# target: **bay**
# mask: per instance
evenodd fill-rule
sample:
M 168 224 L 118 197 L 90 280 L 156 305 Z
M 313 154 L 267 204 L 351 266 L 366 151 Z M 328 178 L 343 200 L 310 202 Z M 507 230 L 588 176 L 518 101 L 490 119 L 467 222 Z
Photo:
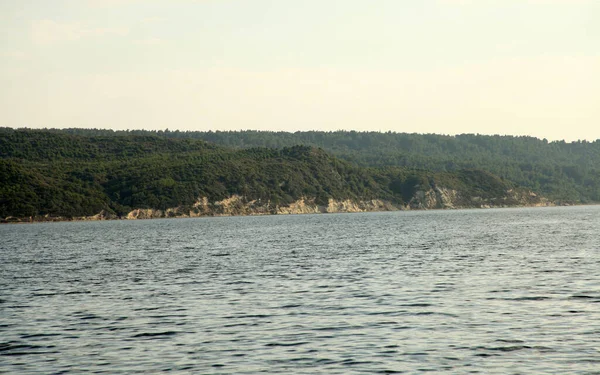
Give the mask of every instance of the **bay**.
M 149 373 L 202 374 L 387 374 L 391 373 L 574 374 L 600 374 L 600 207 L 596 206 L 571 207 L 399 212 L 92 222 L 71 222 L 0 226 L 0 374 L 145 374 Z

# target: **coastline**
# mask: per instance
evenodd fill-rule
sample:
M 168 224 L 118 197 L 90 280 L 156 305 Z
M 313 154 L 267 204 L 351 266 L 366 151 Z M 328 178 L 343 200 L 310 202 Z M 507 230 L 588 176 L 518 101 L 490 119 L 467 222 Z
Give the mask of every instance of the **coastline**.
M 104 210 L 95 215 L 75 217 L 55 216 L 50 215 L 26 217 L 8 217 L 0 219 L 0 224 L 27 224 L 51 222 L 68 222 L 165 219 L 208 217 L 259 216 L 346 213 L 404 211 L 449 210 L 474 209 L 547 207 L 596 205 L 600 203 L 584 204 L 579 204 L 552 202 L 542 198 L 538 198 L 532 201 L 514 200 L 495 200 L 491 202 L 477 197 L 471 198 L 470 204 L 453 204 L 453 202 L 436 199 L 430 200 L 423 199 L 425 195 L 420 195 L 404 206 L 390 202 L 376 199 L 363 201 L 330 199 L 327 205 L 318 205 L 314 199 L 302 198 L 288 205 L 283 206 L 273 205 L 268 202 L 262 204 L 257 200 L 249 201 L 239 196 L 233 196 L 224 200 L 210 203 L 206 198 L 200 198 L 193 206 L 181 206 L 164 210 L 156 209 L 134 209 L 127 214 L 120 216 Z

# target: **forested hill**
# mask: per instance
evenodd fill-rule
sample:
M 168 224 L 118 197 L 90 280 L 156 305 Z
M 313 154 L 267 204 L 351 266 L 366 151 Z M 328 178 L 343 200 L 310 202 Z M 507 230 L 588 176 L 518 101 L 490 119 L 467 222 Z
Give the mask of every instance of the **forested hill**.
M 552 199 L 578 203 L 600 202 L 600 140 L 593 142 L 580 141 L 568 143 L 563 141 L 551 142 L 531 137 L 493 136 L 466 134 L 453 136 L 422 134 L 341 131 L 331 132 L 298 132 L 294 133 L 257 131 L 223 132 L 140 131 L 118 132 L 94 130 L 69 129 L 60 131 L 90 135 L 151 134 L 171 138 L 200 139 L 224 146 L 241 148 L 254 147 L 267 147 L 278 148 L 301 144 L 322 148 L 336 156 L 357 165 L 370 167 L 393 166 L 423 169 L 433 171 L 454 171 L 464 169 L 481 169 L 542 193 Z
M 231 197 L 240 197 L 239 205 L 255 204 L 259 213 L 276 213 L 302 199 L 316 206 L 325 207 L 331 212 L 333 201 L 356 203 L 381 200 L 400 207 L 428 208 L 496 206 L 540 203 L 540 199 L 510 182 L 483 171 L 471 170 L 432 173 L 428 171 L 394 167 L 368 168 L 354 165 L 330 155 L 322 149 L 308 146 L 295 146 L 278 149 L 266 148 L 237 149 L 224 147 L 193 139 L 174 139 L 148 134 L 77 135 L 62 131 L 20 130 L 0 128 L 0 218 L 53 216 L 72 217 L 95 215 L 102 211 L 122 217 L 137 209 L 165 210 L 183 206 L 182 212 L 197 209 L 200 197 L 205 202 L 201 214 L 220 214 Z M 232 215 L 240 212 L 227 208 Z M 369 209 L 381 208 L 374 203 Z

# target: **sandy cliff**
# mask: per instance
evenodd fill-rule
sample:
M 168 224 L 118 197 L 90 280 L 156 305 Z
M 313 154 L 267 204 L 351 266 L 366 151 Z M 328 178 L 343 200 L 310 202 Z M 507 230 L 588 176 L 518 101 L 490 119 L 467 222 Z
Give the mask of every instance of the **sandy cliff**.
M 121 217 L 104 210 L 97 214 L 92 216 L 70 218 L 45 216 L 21 218 L 10 217 L 1 221 L 6 222 L 12 222 L 65 221 L 70 220 L 89 221 L 123 219 L 134 220 L 165 218 L 175 218 L 217 216 L 276 215 L 330 213 L 373 212 L 378 211 L 413 210 L 475 208 L 552 206 L 554 203 L 525 189 L 513 190 L 507 190 L 504 195 L 491 198 L 484 198 L 476 196 L 468 196 L 456 190 L 433 186 L 428 186 L 422 189 L 417 189 L 410 201 L 404 204 L 400 204 L 377 199 L 367 200 L 353 200 L 349 199 L 341 200 L 329 199 L 327 205 L 317 204 L 315 198 L 304 197 L 286 205 L 279 205 L 267 200 L 250 200 L 242 196 L 234 195 L 222 200 L 210 202 L 207 197 L 200 197 L 192 206 L 182 206 L 170 208 L 164 210 L 144 208 L 138 208 Z
M 436 187 L 422 190 L 417 190 L 412 199 L 404 205 L 376 199 L 370 200 L 341 200 L 329 199 L 327 206 L 317 204 L 314 198 L 302 198 L 287 205 L 276 205 L 269 201 L 249 200 L 241 196 L 235 195 L 220 201 L 211 202 L 205 197 L 199 198 L 195 204 L 190 207 L 181 207 L 171 208 L 164 211 L 151 209 L 137 209 L 132 211 L 127 215 L 126 219 L 146 219 L 168 217 L 234 216 L 253 215 L 278 215 L 301 214 L 367 212 L 405 210 L 479 208 L 532 206 L 549 206 L 553 204 L 547 200 L 527 190 L 508 190 L 504 196 L 486 199 L 479 197 L 466 197 L 456 190 Z

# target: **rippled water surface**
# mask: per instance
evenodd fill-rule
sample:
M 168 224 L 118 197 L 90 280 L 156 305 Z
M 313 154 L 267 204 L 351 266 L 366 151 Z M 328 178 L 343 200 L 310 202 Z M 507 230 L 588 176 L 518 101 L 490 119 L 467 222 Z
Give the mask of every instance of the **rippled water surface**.
M 411 212 L 61 223 L 0 226 L 0 374 L 77 374 L 92 373 L 125 374 L 168 372 L 182 374 L 389 374 L 393 373 L 512 374 L 600 374 L 600 206 L 585 207 Z

